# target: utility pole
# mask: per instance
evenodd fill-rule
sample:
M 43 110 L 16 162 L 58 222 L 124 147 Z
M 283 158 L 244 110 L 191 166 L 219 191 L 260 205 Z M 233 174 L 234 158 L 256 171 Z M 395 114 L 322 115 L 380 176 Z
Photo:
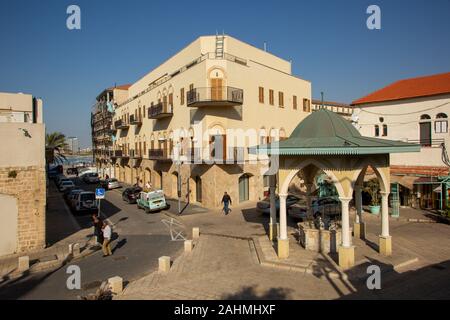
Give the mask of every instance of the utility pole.
M 324 94 L 322 90 L 321 95 L 321 108 L 324 109 Z

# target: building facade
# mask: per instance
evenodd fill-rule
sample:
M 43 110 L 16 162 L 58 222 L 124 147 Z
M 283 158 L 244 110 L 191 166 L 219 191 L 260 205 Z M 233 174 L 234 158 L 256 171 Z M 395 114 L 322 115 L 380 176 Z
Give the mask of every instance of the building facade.
M 79 143 L 79 141 L 77 137 L 67 137 L 66 140 L 67 146 L 68 144 L 68 149 L 67 151 L 71 154 L 76 154 L 80 152 Z
M 336 113 L 348 120 L 350 120 L 353 112 L 353 107 L 348 104 L 338 102 L 328 101 L 322 101 L 317 99 L 313 99 L 312 102 L 312 110 L 313 112 L 323 108 Z
M 442 209 L 446 207 L 448 197 L 447 182 L 449 171 L 448 150 L 449 144 L 448 117 L 450 113 L 450 72 L 430 76 L 401 80 L 357 100 L 351 104 L 355 107 L 354 114 L 357 127 L 363 135 L 421 144 L 420 153 L 392 154 L 390 159 L 393 184 L 394 190 L 398 189 L 400 205 L 411 205 L 423 208 Z
M 0 218 L 0 256 L 41 248 L 45 247 L 45 217 L 46 195 L 45 160 L 45 127 L 43 121 L 43 101 L 28 94 L 0 93 L 0 202 L 1 213 Z
M 111 157 L 113 149 L 113 141 L 112 120 L 115 108 L 128 98 L 127 91 L 130 85 L 122 85 L 105 89 L 96 97 L 96 101 L 92 108 L 91 115 L 91 129 L 93 160 L 100 174 L 104 177 L 107 173 L 110 177 L 114 177 L 114 171 L 112 166 Z
M 127 100 L 116 107 L 112 125 L 115 132 L 113 158 L 116 178 L 127 183 L 145 185 L 149 183 L 156 188 L 162 188 L 167 196 L 175 198 L 179 196 L 185 201 L 196 202 L 207 207 L 220 207 L 223 192 L 227 191 L 235 203 L 262 199 L 269 188 L 268 177 L 263 173 L 268 162 L 256 161 L 248 155 L 247 147 L 280 139 L 287 137 L 295 127 L 311 111 L 311 86 L 309 82 L 292 75 L 290 62 L 228 36 L 202 36 L 196 40 L 129 87 Z

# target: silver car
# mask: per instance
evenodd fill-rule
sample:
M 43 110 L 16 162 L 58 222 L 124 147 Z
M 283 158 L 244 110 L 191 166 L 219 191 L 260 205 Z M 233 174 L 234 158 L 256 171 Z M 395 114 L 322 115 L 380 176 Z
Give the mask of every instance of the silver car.
M 118 180 L 113 178 L 108 180 L 107 179 L 106 188 L 106 189 L 110 190 L 112 189 L 119 188 L 121 187 Z

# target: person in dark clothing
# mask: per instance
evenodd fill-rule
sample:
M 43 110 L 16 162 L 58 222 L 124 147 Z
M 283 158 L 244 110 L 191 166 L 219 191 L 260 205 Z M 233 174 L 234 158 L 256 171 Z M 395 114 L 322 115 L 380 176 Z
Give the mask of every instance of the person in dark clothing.
M 224 195 L 222 199 L 221 203 L 223 203 L 223 211 L 226 216 L 230 210 L 229 207 L 232 203 L 231 197 L 229 196 L 227 192 L 224 192 Z
M 96 237 L 96 239 L 97 243 L 102 244 L 104 239 L 103 238 L 103 234 L 102 230 L 103 222 L 97 215 L 98 214 L 93 214 L 92 217 L 94 229 L 94 234 Z

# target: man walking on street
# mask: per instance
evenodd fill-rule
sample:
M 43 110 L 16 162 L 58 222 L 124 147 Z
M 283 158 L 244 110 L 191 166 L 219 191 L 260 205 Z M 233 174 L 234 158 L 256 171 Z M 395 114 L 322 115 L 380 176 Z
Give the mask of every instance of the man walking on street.
M 227 215 L 230 209 L 229 210 L 229 205 L 233 204 L 232 203 L 231 197 L 226 193 L 228 192 L 224 192 L 224 195 L 221 202 L 224 206 L 223 207 L 224 214 Z
M 112 230 L 110 226 L 105 222 L 107 221 L 103 221 L 103 225 L 102 229 L 103 233 L 103 238 L 104 238 L 102 247 L 103 253 L 103 257 L 109 256 L 112 255 L 111 247 L 110 242 L 111 242 Z

